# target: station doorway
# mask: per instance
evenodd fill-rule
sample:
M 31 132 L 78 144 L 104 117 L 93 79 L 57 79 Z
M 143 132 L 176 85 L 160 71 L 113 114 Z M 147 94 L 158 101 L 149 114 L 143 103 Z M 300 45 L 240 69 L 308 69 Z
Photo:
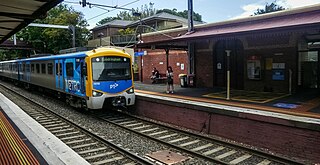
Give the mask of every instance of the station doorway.
M 316 49 L 311 49 L 308 51 L 304 52 L 300 52 L 299 54 L 300 72 L 301 70 L 300 79 L 301 85 L 303 89 L 319 89 L 320 87 L 320 63 L 319 58 L 320 52 L 320 48 Z M 320 46 L 320 41 L 319 44 Z
M 240 90 L 244 88 L 244 62 L 243 64 L 244 58 L 244 54 L 242 42 L 239 40 L 222 40 L 217 42 L 215 46 L 215 50 L 213 56 L 213 63 L 214 65 L 213 69 L 214 77 L 213 86 L 218 87 L 226 87 L 227 81 L 227 74 L 228 64 L 227 62 L 228 58 L 226 52 L 226 50 L 230 50 L 230 80 L 230 87 L 233 89 L 238 89 Z

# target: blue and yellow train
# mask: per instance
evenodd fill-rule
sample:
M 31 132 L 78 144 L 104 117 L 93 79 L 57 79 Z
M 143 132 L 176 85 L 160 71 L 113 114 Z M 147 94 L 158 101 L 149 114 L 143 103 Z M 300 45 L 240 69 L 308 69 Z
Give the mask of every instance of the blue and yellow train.
M 121 50 L 114 48 L 98 48 L 90 51 L 58 55 L 51 55 L 14 60 L 0 62 L 0 76 L 10 79 L 19 84 L 23 84 L 27 87 L 34 86 L 46 89 L 66 99 L 67 103 L 74 107 L 89 109 L 101 109 L 110 106 L 133 106 L 135 103 L 135 98 L 132 67 L 132 59 L 130 55 L 123 50 Z

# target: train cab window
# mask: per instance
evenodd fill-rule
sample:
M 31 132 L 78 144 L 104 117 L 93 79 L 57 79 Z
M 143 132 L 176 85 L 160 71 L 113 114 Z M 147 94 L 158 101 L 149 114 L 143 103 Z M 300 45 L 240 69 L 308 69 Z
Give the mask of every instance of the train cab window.
M 34 64 L 31 64 L 31 72 L 34 73 Z
M 73 77 L 74 73 L 73 75 L 74 68 L 73 70 L 73 63 L 66 63 L 66 72 L 68 77 Z
M 41 64 L 41 72 L 42 74 L 46 74 L 46 64 L 42 63 L 44 64 Z
M 40 73 L 40 64 L 36 64 L 36 73 Z
M 48 74 L 53 74 L 53 64 L 52 63 L 48 63 L 47 66 Z

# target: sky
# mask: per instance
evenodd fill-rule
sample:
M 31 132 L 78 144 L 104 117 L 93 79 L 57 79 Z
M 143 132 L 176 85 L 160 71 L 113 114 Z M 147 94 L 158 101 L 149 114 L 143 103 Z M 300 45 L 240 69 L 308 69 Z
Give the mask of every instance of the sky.
M 194 11 L 202 16 L 202 20 L 208 23 L 218 22 L 233 19 L 245 17 L 252 15 L 258 8 L 263 9 L 266 4 L 270 4 L 276 0 L 209 0 L 193 0 L 193 7 Z M 141 6 L 146 4 L 153 3 L 154 9 L 172 9 L 176 8 L 178 12 L 179 11 L 187 10 L 188 6 L 188 0 L 86 0 L 90 3 L 112 6 L 117 6 L 131 9 L 132 8 L 141 8 Z M 65 0 L 64 3 L 83 13 L 90 26 L 87 28 L 91 29 L 96 26 L 97 22 L 106 17 L 116 16 L 121 10 L 116 10 L 112 8 L 101 8 L 95 7 L 89 8 L 89 6 L 83 7 L 79 4 L 79 0 Z M 275 3 L 287 9 L 289 9 L 311 5 L 320 4 L 320 0 L 277 0 Z

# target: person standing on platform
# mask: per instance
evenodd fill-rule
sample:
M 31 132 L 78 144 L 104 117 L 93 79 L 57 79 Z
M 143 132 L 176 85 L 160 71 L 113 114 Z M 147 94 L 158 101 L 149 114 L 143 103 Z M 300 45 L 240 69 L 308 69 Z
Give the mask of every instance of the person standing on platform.
M 167 77 L 167 91 L 165 92 L 169 93 L 173 93 L 174 92 L 173 81 L 173 71 L 171 66 L 170 65 L 167 69 L 166 75 Z

